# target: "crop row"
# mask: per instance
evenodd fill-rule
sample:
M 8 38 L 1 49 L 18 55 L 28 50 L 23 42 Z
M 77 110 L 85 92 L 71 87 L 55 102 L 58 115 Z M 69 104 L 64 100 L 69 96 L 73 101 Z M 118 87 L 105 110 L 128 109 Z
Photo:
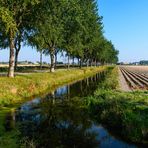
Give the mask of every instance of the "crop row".
M 124 77 L 131 88 L 132 89 L 147 89 L 148 87 L 148 77 L 144 75 L 141 73 L 133 71 L 133 70 L 123 66 L 120 66 L 120 69 Z

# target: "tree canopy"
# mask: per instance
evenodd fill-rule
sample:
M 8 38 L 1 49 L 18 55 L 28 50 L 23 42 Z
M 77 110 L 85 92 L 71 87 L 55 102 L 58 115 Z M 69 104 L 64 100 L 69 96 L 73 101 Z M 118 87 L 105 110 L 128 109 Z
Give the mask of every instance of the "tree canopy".
M 58 51 L 66 51 L 67 55 L 74 58 L 78 58 L 82 63 L 86 63 L 90 64 L 94 63 L 116 63 L 118 60 L 118 52 L 115 48 L 111 41 L 108 41 L 104 36 L 103 31 L 103 27 L 102 18 L 99 14 L 99 12 L 96 0 L 59 0 L 55 1 L 51 0 L 21 0 L 23 1 L 17 0 L 14 1 L 10 0 L 0 0 L 0 49 L 9 48 L 10 50 L 9 68 L 8 75 L 10 77 L 14 77 L 14 60 L 17 66 L 18 54 L 20 50 L 22 42 L 26 42 L 30 45 L 35 47 L 37 50 L 50 55 L 51 63 L 50 71 L 54 73 L 55 61 L 55 57 Z

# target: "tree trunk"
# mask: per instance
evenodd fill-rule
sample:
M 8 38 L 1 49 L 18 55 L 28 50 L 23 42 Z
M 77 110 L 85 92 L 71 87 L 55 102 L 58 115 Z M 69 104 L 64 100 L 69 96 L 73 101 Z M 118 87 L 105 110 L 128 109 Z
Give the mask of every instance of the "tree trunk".
M 87 60 L 87 67 L 89 67 L 89 60 Z
M 78 67 L 80 64 L 80 59 L 78 57 Z
M 43 53 L 44 52 L 40 51 L 40 71 L 42 68 L 42 57 Z
M 82 67 L 82 62 L 83 64 L 82 59 L 80 59 L 80 65 L 79 65 L 81 69 Z
M 18 64 L 18 57 L 21 47 L 20 45 L 18 49 L 16 47 L 15 50 L 15 64 L 14 69 L 17 70 Z
M 57 52 L 55 52 L 55 68 L 57 68 Z
M 74 56 L 73 58 L 72 61 L 73 59 L 72 64 L 74 68 Z
M 51 64 L 50 68 L 50 72 L 54 72 L 55 70 L 55 62 L 54 64 L 55 60 L 55 56 L 54 51 L 55 53 L 55 49 L 56 48 L 52 47 L 50 52 Z
M 21 33 L 16 37 L 15 41 L 15 45 L 14 43 L 15 47 L 15 65 L 14 69 L 17 70 L 18 61 L 18 57 L 21 47 L 21 40 L 22 34 Z
M 15 56 L 14 53 L 15 55 L 14 50 L 14 33 L 12 29 L 10 29 L 10 51 L 9 64 L 8 77 L 14 77 L 14 64 Z
M 68 63 L 67 67 L 69 70 L 70 66 L 70 57 L 68 53 Z
M 15 64 L 14 69 L 17 70 L 18 58 L 19 51 L 17 50 L 15 50 Z

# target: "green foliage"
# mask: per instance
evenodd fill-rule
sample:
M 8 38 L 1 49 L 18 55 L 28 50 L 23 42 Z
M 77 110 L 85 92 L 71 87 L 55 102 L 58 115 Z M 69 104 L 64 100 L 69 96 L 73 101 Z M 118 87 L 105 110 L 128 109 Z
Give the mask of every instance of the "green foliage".
M 98 67 L 100 68 L 84 68 L 80 70 L 78 69 L 66 70 L 62 70 L 58 71 L 53 74 L 45 73 L 36 73 L 25 75 L 16 76 L 14 79 L 9 79 L 5 77 L 0 77 L 0 87 L 1 85 L 0 94 L 0 106 L 6 106 L 14 104 L 20 102 L 25 101 L 25 99 L 29 98 L 30 100 L 30 97 L 35 96 L 46 93 L 46 92 L 48 88 L 48 91 L 53 89 L 56 88 L 56 87 L 64 84 L 78 79 L 82 79 L 83 77 L 88 76 L 99 71 L 101 71 L 105 69 L 104 67 L 102 68 Z
M 26 0 L 18 1 L 20 0 L 13 1 L 9 0 L 5 1 L 6 0 L 1 0 L 0 3 L 0 27 L 1 25 L 0 32 L 0 47 L 3 48 L 10 48 L 9 69 L 8 76 L 10 77 L 14 77 L 14 47 L 19 52 L 22 40 L 23 42 L 25 37 L 24 32 L 24 30 L 31 29 L 32 29 L 34 20 L 35 20 L 35 11 L 34 11 L 36 6 L 39 5 L 40 0 L 35 0 L 29 1 L 31 0 Z M 17 57 L 16 58 L 17 60 Z
M 110 127 L 113 128 L 120 129 L 121 133 L 118 134 L 120 134 L 125 137 L 125 138 L 130 139 L 135 142 L 141 142 L 145 143 L 147 141 L 148 127 L 147 129 L 148 121 L 148 103 L 147 101 L 148 97 L 144 95 L 146 94 L 140 93 L 123 93 L 115 91 L 107 90 L 109 91 L 102 90 L 98 90 L 95 95 L 95 97 L 91 100 L 93 103 L 93 99 L 96 101 L 92 104 L 91 102 L 91 108 L 95 114 L 99 117 L 102 122 L 106 124 Z
M 32 7 L 33 7 L 38 4 L 39 4 L 40 0 L 35 0 L 29 1 L 31 0 L 26 0 L 18 1 L 18 0 L 14 2 L 15 1 L 7 0 L 9 1 L 2 0 L 0 3 L 0 23 L 2 27 L 5 27 L 3 31 L 5 32 L 3 33 L 8 33 L 9 35 L 9 30 L 12 29 L 14 33 L 15 32 L 18 32 L 20 28 L 20 26 L 24 26 L 25 28 L 25 25 L 29 23 L 26 19 L 31 14 L 33 9 Z
M 101 85 L 100 84 L 98 89 L 92 97 L 88 97 L 86 100 L 86 104 L 89 106 L 91 114 L 95 115 L 96 116 L 96 120 L 101 122 L 107 125 L 109 128 L 116 129 L 115 131 L 119 131 L 117 133 L 125 138 L 134 142 L 143 143 L 147 143 L 148 139 L 148 126 L 147 128 L 148 122 L 148 98 L 147 93 L 143 92 L 120 92 L 118 89 L 118 77 L 117 68 L 116 68 L 112 70 L 112 71 L 108 73 L 105 81 Z
M 113 67 L 108 67 L 108 69 L 106 77 L 104 81 L 100 84 L 99 83 L 99 88 L 109 90 L 115 90 L 119 88 L 118 77 L 118 68 L 116 67 L 117 68 Z
M 82 62 L 90 61 L 93 62 L 93 61 L 103 63 L 116 63 L 118 59 L 117 58 L 118 53 L 115 49 L 111 42 L 107 41 L 104 37 L 103 32 L 102 17 L 98 13 L 97 3 L 96 0 L 75 0 L 67 1 L 63 0 L 59 1 L 45 0 L 44 1 L 38 0 L 24 0 L 20 1 L 18 0 L 14 1 L 8 0 L 1 0 L 0 5 L 0 26 L 1 24 L 0 33 L 0 47 L 5 48 L 10 47 L 11 53 L 10 57 L 10 61 L 9 69 L 13 73 L 14 46 L 17 54 L 15 56 L 17 63 L 17 59 L 21 46 L 21 42 L 25 42 L 32 46 L 36 47 L 38 51 L 42 51 L 46 54 L 50 54 L 51 60 L 51 71 L 54 66 L 54 56 L 57 51 L 63 51 L 67 52 L 67 55 L 81 59 Z
M 5 28 L 4 32 L 5 30 L 5 33 L 8 33 L 10 28 L 13 28 L 14 31 L 17 30 L 15 21 L 14 20 L 10 10 L 9 9 L 4 7 L 0 7 L 0 23 L 2 26 L 3 24 Z
M 5 134 L 1 137 L 0 138 L 0 147 L 5 148 L 15 148 L 13 147 L 18 148 L 19 148 L 18 143 L 18 139 L 19 135 L 18 131 L 12 130 L 14 131 L 9 132 L 6 134 Z
M 43 50 L 45 54 L 49 54 L 51 58 L 51 62 L 54 68 L 54 54 L 56 53 L 56 49 L 64 50 L 69 55 L 73 57 L 80 58 L 84 62 L 89 60 L 99 62 L 117 63 L 117 58 L 118 52 L 114 48 L 111 42 L 109 42 L 103 37 L 103 33 L 102 18 L 98 13 L 97 4 L 95 0 L 91 0 L 84 1 L 80 0 L 64 1 L 55 1 L 48 0 L 41 2 L 40 7 L 45 9 L 39 9 L 38 17 L 39 15 L 40 19 L 35 22 L 34 29 L 35 29 L 30 35 L 29 40 L 29 44 L 36 47 L 40 50 Z

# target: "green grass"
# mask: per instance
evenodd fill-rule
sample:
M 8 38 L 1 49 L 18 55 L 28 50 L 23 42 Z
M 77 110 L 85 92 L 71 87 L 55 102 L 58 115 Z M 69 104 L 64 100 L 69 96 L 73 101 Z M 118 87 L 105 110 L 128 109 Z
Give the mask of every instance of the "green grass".
M 18 139 L 17 139 L 19 136 L 18 137 L 19 133 L 18 131 L 14 129 L 9 132 L 6 132 L 5 129 L 4 124 L 5 126 L 5 120 L 7 113 L 11 111 L 13 109 L 8 108 L 10 109 L 6 108 L 2 108 L 0 112 L 0 148 L 15 148 L 13 147 L 17 148 L 18 146 L 17 147 L 18 143 L 17 145 Z
M 104 82 L 98 88 L 93 96 L 87 98 L 86 102 L 89 107 L 91 114 L 95 116 L 96 120 L 105 124 L 110 128 L 116 130 L 114 131 L 119 131 L 117 134 L 123 137 L 128 140 L 135 142 L 142 143 L 148 143 L 148 92 L 139 91 L 133 92 L 122 92 L 118 90 L 119 86 L 118 81 L 118 72 L 117 68 L 115 68 L 108 74 Z
M 85 77 L 93 74 L 97 72 L 101 71 L 105 69 L 105 67 L 99 67 L 95 68 L 85 68 L 81 69 L 61 70 L 56 71 L 58 72 L 52 73 L 37 73 L 26 75 L 17 76 L 14 78 L 0 77 L 0 88 L 1 86 L 0 93 L 0 106 L 6 106 L 14 104 L 25 100 L 25 99 L 40 95 L 50 91 L 61 85 L 63 85 L 70 82 L 81 79 Z
M 1 86 L 0 93 L 0 148 L 17 148 L 20 144 L 19 134 L 21 134 L 16 129 L 10 130 L 12 131 L 6 132 L 4 127 L 5 121 L 6 116 L 8 112 L 12 111 L 23 102 L 35 97 L 36 96 L 45 95 L 54 89 L 62 85 L 75 81 L 79 80 L 94 74 L 100 71 L 102 71 L 106 69 L 106 67 L 97 67 L 95 68 L 84 68 L 80 69 L 62 70 L 58 70 L 54 73 L 37 73 L 26 75 L 17 76 L 14 78 L 0 77 L 0 88 Z M 28 142 L 28 140 L 24 140 L 26 141 L 22 141 L 22 147 L 26 147 L 25 146 Z

